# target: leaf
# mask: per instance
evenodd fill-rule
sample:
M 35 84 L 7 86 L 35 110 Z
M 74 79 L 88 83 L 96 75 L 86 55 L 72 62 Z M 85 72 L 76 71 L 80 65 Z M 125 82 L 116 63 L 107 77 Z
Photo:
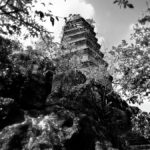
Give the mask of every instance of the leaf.
M 54 18 L 52 17 L 50 17 L 50 20 L 52 24 L 53 27 L 54 25 Z
M 41 11 L 35 11 L 36 14 L 40 15 L 40 19 L 44 18 L 44 13 Z
M 108 52 L 112 55 L 115 55 L 115 52 L 113 51 Z
M 126 8 L 126 5 L 124 5 L 124 8 Z
M 7 32 L 6 32 L 2 30 L 0 30 L 0 33 L 7 35 Z
M 9 34 L 11 34 L 12 36 L 13 32 L 12 30 L 8 30 Z
M 133 4 L 127 3 L 127 6 L 130 8 L 134 8 Z
M 14 31 L 16 31 L 17 27 L 16 25 L 13 25 L 11 26 Z
M 45 3 L 40 3 L 43 4 L 45 7 Z
M 40 17 L 41 19 L 44 18 L 44 13 L 40 11 L 39 14 L 40 12 Z
M 141 46 L 147 46 L 148 48 L 149 42 L 148 40 L 144 40 L 141 42 Z
M 146 16 L 144 17 L 138 21 L 142 24 L 145 24 L 146 22 L 150 22 L 150 16 Z
M 31 3 L 33 1 L 31 0 L 26 0 L 26 3 Z
M 135 104 L 138 98 L 137 96 L 132 96 L 129 100 L 129 102 L 133 102 L 131 103 Z
M 118 2 L 118 0 L 116 0 L 113 2 L 114 4 Z
M 58 16 L 57 15 L 56 17 L 55 17 L 58 22 L 59 20 Z
M 25 34 L 24 39 L 27 39 L 28 37 L 28 35 L 26 35 Z
M 45 16 L 51 16 L 51 14 L 47 13 L 45 13 Z
M 67 17 L 64 17 L 65 23 L 67 22 Z

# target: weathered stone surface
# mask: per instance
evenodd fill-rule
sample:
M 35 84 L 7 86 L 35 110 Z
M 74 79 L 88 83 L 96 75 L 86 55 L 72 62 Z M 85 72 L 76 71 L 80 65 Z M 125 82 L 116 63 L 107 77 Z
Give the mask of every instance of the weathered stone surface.
M 20 124 L 16 124 L 5 128 L 0 133 L 0 149 L 7 150 L 26 150 L 24 149 L 30 150 L 32 149 L 37 150 L 35 149 L 44 150 L 48 150 L 52 149 L 57 150 L 65 148 L 69 150 L 71 148 L 76 145 L 79 149 L 80 150 L 82 148 L 81 145 L 86 146 L 90 145 L 92 140 L 90 138 L 93 133 L 89 129 L 92 127 L 88 126 L 81 125 L 83 120 L 79 120 L 79 118 L 75 117 L 73 113 L 68 111 L 68 112 L 63 111 L 62 116 L 60 116 L 54 113 L 45 116 L 41 116 L 37 118 L 32 118 L 28 117 L 25 121 Z M 72 120 L 72 124 L 67 124 L 69 116 Z M 89 144 L 85 142 L 90 142 Z M 84 141 L 84 143 L 81 142 Z
M 79 117 L 80 119 L 80 116 L 84 116 L 88 118 L 91 125 L 88 125 L 93 127 L 95 132 L 94 131 L 95 138 L 100 140 L 103 137 L 108 138 L 107 135 L 109 135 L 109 138 L 116 147 L 120 146 L 118 141 L 119 137 L 126 133 L 130 128 L 131 126 L 131 122 L 130 118 L 133 112 L 132 107 L 129 107 L 127 103 L 121 100 L 121 99 L 117 94 L 112 91 L 111 92 L 105 91 L 105 87 L 98 82 L 96 82 L 93 80 L 84 80 L 84 82 L 78 82 L 78 84 L 76 84 L 72 81 L 76 80 L 74 78 L 78 77 L 79 75 L 74 76 L 76 75 L 71 76 L 68 74 L 66 75 L 68 83 L 64 85 L 65 81 L 63 76 L 66 74 L 60 74 L 54 78 L 54 81 L 55 85 L 53 85 L 52 92 L 49 96 L 47 100 L 47 108 L 49 108 L 49 112 L 53 111 L 57 112 L 60 109 L 66 109 L 70 110 L 75 113 L 75 115 Z M 73 74 L 72 72 L 69 73 Z M 83 76 L 81 79 L 84 78 Z M 78 74 L 78 72 L 75 73 Z M 95 139 L 94 141 L 95 144 Z
M 86 82 L 86 78 L 81 72 L 77 71 L 76 71 L 71 70 L 67 72 L 66 70 L 66 73 L 62 73 L 55 75 L 53 79 L 52 90 L 53 93 L 60 93 L 65 94 L 67 95 L 69 91 L 70 93 L 71 88 L 77 85 L 82 84 Z
M 35 110 L 26 112 L 26 118 L 23 122 L 5 127 L 0 133 L 0 149 L 7 150 L 109 150 L 120 149 L 123 144 L 118 140 L 130 129 L 130 118 L 132 113 L 132 109 L 123 101 L 121 99 L 118 95 L 113 92 L 109 92 L 105 91 L 105 87 L 99 83 L 92 80 L 86 80 L 86 78 L 81 72 L 77 71 L 71 71 L 66 73 L 60 74 L 55 76 L 53 82 L 52 91 L 46 101 L 45 108 L 44 106 L 40 113 Z M 36 115 L 30 115 L 36 113 Z

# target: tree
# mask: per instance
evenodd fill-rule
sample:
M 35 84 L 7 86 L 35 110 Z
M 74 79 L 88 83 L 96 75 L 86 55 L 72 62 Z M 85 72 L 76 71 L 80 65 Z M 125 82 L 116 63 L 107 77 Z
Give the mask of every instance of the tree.
M 115 47 L 110 51 L 111 55 L 115 56 L 116 60 L 114 64 L 115 68 L 114 83 L 115 84 L 119 87 L 121 92 L 123 96 L 125 96 L 127 100 L 134 103 L 136 102 L 141 103 L 145 99 L 149 99 L 150 95 L 150 41 L 150 29 L 149 24 L 150 26 L 150 20 L 146 20 L 143 18 L 147 17 L 146 18 L 150 17 L 150 11 L 149 8 L 144 17 L 141 18 L 138 23 L 134 26 L 134 31 L 131 35 L 132 42 L 133 43 L 129 44 L 124 40 L 122 40 L 122 43 L 116 47 Z
M 11 61 L 10 59 L 10 55 L 15 51 L 21 50 L 22 45 L 17 41 L 13 41 L 13 40 L 6 39 L 0 36 L 0 76 L 5 76 L 6 73 L 9 72 L 10 69 L 12 69 Z
M 50 35 L 44 35 L 39 38 L 38 39 L 34 44 L 35 48 L 37 51 L 41 52 L 44 57 L 50 57 L 48 58 L 52 60 L 53 59 L 54 59 L 56 54 L 59 49 L 60 52 L 60 45 L 62 45 L 56 42 L 53 42 L 54 37 Z
M 135 116 L 134 117 L 132 120 L 132 127 L 133 125 L 132 130 L 134 132 L 140 134 L 140 135 L 146 137 L 144 138 L 149 138 L 150 136 L 150 127 L 149 129 L 150 123 L 150 114 L 146 112 L 141 112 L 141 111 Z
M 51 91 L 51 85 L 54 68 L 52 61 L 47 57 L 43 56 L 44 55 L 40 52 L 35 50 L 31 47 L 29 47 L 24 51 L 21 50 L 21 48 L 18 43 L 15 42 L 1 37 L 0 46 L 1 44 L 0 51 L 1 57 L 0 62 L 1 66 L 0 75 L 0 97 L 14 99 L 15 102 L 20 105 L 21 108 L 28 108 L 41 107 L 44 105 L 46 98 Z
M 50 1 L 38 0 L 0 0 L 0 33 L 3 34 L 8 34 L 12 35 L 14 33 L 20 34 L 22 27 L 23 27 L 29 31 L 30 35 L 33 36 L 38 36 L 38 35 L 43 33 L 50 34 L 50 32 L 46 30 L 42 24 L 42 22 L 45 22 L 47 18 L 49 21 L 50 19 L 51 24 L 54 25 L 55 20 L 59 20 L 58 16 L 54 16 L 49 8 L 47 11 L 46 7 L 48 8 L 49 6 L 53 4 Z M 45 9 L 40 10 L 36 9 L 36 5 L 37 6 L 40 5 L 40 7 L 44 7 Z

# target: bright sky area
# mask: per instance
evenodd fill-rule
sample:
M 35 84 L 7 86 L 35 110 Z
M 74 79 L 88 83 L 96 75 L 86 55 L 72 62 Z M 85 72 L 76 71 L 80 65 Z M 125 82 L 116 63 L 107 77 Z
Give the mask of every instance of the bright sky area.
M 92 18 L 95 20 L 96 24 L 96 32 L 99 34 L 97 35 L 100 40 L 104 44 L 105 48 L 110 48 L 114 45 L 117 45 L 123 39 L 129 39 L 129 35 L 131 31 L 133 24 L 135 24 L 142 13 L 147 8 L 146 4 L 146 0 L 129 0 L 134 4 L 135 8 L 133 9 L 125 9 L 121 8 L 121 10 L 118 5 L 114 5 L 112 0 L 60 0 L 54 0 L 52 1 L 53 5 L 52 8 L 54 14 L 60 16 L 65 17 L 69 15 L 67 14 L 73 13 L 71 14 L 77 13 L 81 14 L 83 17 L 88 18 Z M 54 30 L 57 39 L 59 36 L 60 32 L 62 29 L 63 20 L 62 20 L 55 24 Z
M 134 25 L 147 7 L 146 4 L 146 0 L 129 0 L 130 2 L 134 4 L 135 8 L 131 9 L 127 8 L 127 9 L 122 8 L 120 9 L 118 5 L 114 5 L 112 0 L 52 0 L 52 4 L 53 4 L 50 9 L 51 9 L 54 15 L 62 17 L 66 17 L 70 14 L 74 14 L 75 13 L 80 14 L 85 18 L 92 18 L 94 19 L 96 23 L 96 27 L 97 37 L 99 40 L 99 42 L 103 44 L 103 48 L 106 48 L 111 49 L 111 47 L 117 45 L 124 39 L 129 40 L 130 34 L 132 30 L 133 25 Z M 60 20 L 56 22 L 54 27 L 53 28 L 50 22 L 50 20 L 47 24 L 46 22 L 45 25 L 49 30 L 54 32 L 55 40 L 58 42 L 62 34 L 62 27 L 64 24 L 64 19 L 59 18 L 61 19 Z M 150 111 L 150 102 L 145 102 L 144 104 L 140 106 L 142 110 L 149 111 Z M 39 8 L 43 10 L 44 8 Z

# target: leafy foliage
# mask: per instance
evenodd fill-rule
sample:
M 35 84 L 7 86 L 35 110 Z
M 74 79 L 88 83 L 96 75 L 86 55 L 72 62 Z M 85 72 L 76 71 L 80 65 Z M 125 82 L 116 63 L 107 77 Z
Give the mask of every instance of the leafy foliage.
M 7 39 L 5 39 L 2 37 L 0 37 L 0 76 L 4 76 L 8 71 L 9 73 L 9 69 L 12 69 L 11 63 L 10 56 L 13 52 L 13 51 L 17 51 L 19 48 L 21 51 L 21 45 L 20 43 L 16 41 L 12 41 Z
M 21 31 L 22 27 L 23 27 L 29 31 L 30 35 L 33 36 L 38 36 L 38 35 L 43 33 L 50 34 L 50 32 L 46 30 L 42 24 L 42 22 L 45 22 L 48 17 L 50 21 L 53 26 L 55 22 L 55 20 L 59 20 L 58 17 L 59 16 L 54 16 L 51 11 L 52 10 L 47 10 L 46 7 L 49 7 L 53 4 L 49 2 L 51 1 L 35 0 L 0 0 L 0 33 L 3 34 L 9 34 L 11 35 L 15 33 L 19 34 Z M 37 6 L 43 8 L 44 6 L 44 9 L 43 10 L 37 9 L 36 8 Z
M 144 138 L 149 138 L 150 136 L 150 127 L 149 129 L 150 123 L 150 114 L 146 112 L 140 112 L 139 114 L 135 116 L 132 120 L 133 128 L 132 126 L 132 131 L 137 133 L 140 134 L 140 135 L 146 137 Z
M 127 7 L 132 9 L 133 8 L 134 8 L 133 4 L 129 3 L 129 1 L 127 0 L 114 0 L 114 2 L 112 3 L 117 4 L 121 7 L 120 8 L 123 6 L 124 8 L 128 8 Z
M 115 74 L 114 83 L 120 86 L 121 91 L 124 96 L 131 102 L 135 103 L 136 102 L 141 103 L 144 99 L 148 99 L 150 96 L 150 45 L 149 41 L 150 39 L 150 33 L 149 22 L 144 25 L 140 23 L 139 23 L 134 26 L 134 32 L 131 36 L 132 42 L 134 43 L 128 44 L 124 39 L 122 42 L 119 46 L 115 47 L 114 46 L 111 52 L 110 51 L 111 55 L 112 55 L 116 57 L 115 66 Z
M 69 44 L 68 39 L 62 40 L 64 41 L 60 44 L 56 42 L 54 44 L 53 39 L 53 37 L 51 36 L 52 37 L 46 35 L 42 36 L 41 37 L 41 38 L 37 41 L 35 45 L 35 49 L 41 52 L 43 56 L 48 57 L 52 60 L 55 65 L 56 69 L 55 71 L 58 72 L 65 72 L 67 70 L 71 69 L 75 68 L 74 69 L 78 66 L 79 68 L 79 64 L 77 64 L 77 62 L 75 54 L 73 52 L 74 48 L 76 47 L 75 44 Z
M 56 42 L 53 42 L 53 37 L 49 35 L 43 35 L 43 37 L 42 35 L 34 45 L 36 50 L 42 54 L 42 56 L 47 57 L 52 60 L 53 59 L 57 56 L 56 55 L 57 51 L 60 51 L 60 44 Z
M 30 105 L 40 105 L 40 103 L 44 104 L 44 99 L 46 99 L 46 96 L 50 93 L 52 76 L 54 68 L 52 63 L 50 59 L 46 57 L 45 57 L 38 51 L 32 49 L 32 47 L 27 47 L 29 48 L 25 51 L 15 51 L 12 41 L 6 39 L 0 38 L 2 39 L 0 52 L 2 53 L 3 59 L 0 60 L 2 65 L 2 67 L 0 73 L 0 96 L 3 97 L 9 97 L 14 99 L 18 103 L 24 107 L 26 107 Z M 30 101 L 26 101 L 28 100 L 30 96 Z M 40 91 L 40 96 L 39 94 Z

